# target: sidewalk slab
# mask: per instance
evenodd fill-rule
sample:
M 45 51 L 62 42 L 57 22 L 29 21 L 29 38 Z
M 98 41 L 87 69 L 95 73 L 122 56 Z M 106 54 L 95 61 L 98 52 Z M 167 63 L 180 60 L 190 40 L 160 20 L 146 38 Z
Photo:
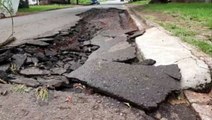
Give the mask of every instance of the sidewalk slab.
M 136 38 L 136 41 L 137 47 L 139 51 L 142 55 L 144 59 L 152 59 L 156 60 L 156 66 L 160 65 L 164 65 L 177 64 L 181 71 L 182 77 L 181 83 L 181 87 L 187 89 L 185 88 L 201 89 L 205 87 L 205 85 L 211 82 L 211 77 L 209 68 L 207 64 L 192 54 L 191 49 L 182 42 L 181 42 L 179 38 L 170 35 L 164 30 L 157 27 L 153 27 L 146 30 L 146 32 L 141 36 Z

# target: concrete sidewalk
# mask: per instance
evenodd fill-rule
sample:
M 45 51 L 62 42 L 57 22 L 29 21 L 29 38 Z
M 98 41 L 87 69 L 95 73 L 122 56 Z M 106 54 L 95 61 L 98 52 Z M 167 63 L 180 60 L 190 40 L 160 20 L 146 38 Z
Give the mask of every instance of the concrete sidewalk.
M 128 10 L 131 14 L 132 17 L 141 30 L 145 29 L 146 32 L 143 35 L 136 38 L 136 44 L 140 53 L 143 58 L 141 59 L 152 59 L 156 60 L 156 66 L 161 65 L 177 64 L 181 71 L 182 76 L 181 85 L 182 89 L 192 88 L 193 89 L 202 89 L 208 85 L 210 92 L 208 93 L 201 93 L 195 92 L 188 90 L 184 91 L 185 96 L 190 104 L 200 117 L 203 120 L 211 120 L 212 116 L 212 104 L 211 106 L 212 98 L 212 92 L 210 84 L 211 84 L 211 75 L 208 64 L 210 65 L 212 58 L 205 55 L 188 44 L 183 42 L 178 38 L 174 36 L 170 33 L 155 23 L 148 20 L 143 19 L 143 17 L 138 13 L 131 8 L 128 8 Z M 198 56 L 196 56 L 200 54 L 208 57 L 204 61 Z M 209 58 L 209 63 L 207 62 Z
M 132 9 L 128 9 L 131 13 L 133 18 L 140 29 L 145 29 L 146 32 L 141 36 L 136 38 L 136 44 L 140 53 L 144 60 L 145 59 L 152 59 L 156 60 L 156 66 L 163 65 L 177 64 L 181 71 L 182 77 L 181 83 L 181 87 L 184 89 L 190 88 L 197 89 L 201 89 L 208 85 L 207 84 L 211 83 L 211 77 L 209 68 L 207 64 L 202 60 L 197 57 L 193 54 L 194 48 L 187 44 L 183 42 L 178 38 L 174 36 L 173 36 L 167 31 L 158 25 L 149 21 L 144 20 L 137 12 Z

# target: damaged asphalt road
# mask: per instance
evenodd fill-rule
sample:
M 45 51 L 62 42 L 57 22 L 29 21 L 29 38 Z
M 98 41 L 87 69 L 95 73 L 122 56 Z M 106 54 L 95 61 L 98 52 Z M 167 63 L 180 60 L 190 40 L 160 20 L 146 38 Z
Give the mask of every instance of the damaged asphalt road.
M 75 26 L 68 29 L 60 31 L 55 35 L 36 38 L 22 45 L 14 47 L 7 48 L 0 50 L 0 79 L 1 79 L 8 83 L 23 84 L 27 86 L 35 88 L 44 86 L 50 89 L 62 90 L 65 89 L 75 89 L 73 84 L 78 83 L 85 85 L 97 92 L 130 104 L 143 110 L 151 111 L 159 107 L 161 103 L 165 101 L 168 96 L 172 93 L 180 90 L 180 83 L 181 75 L 177 65 L 157 66 L 158 67 L 153 66 L 156 61 L 150 59 L 144 60 L 137 59 L 137 52 L 133 40 L 135 36 L 142 35 L 145 31 L 139 31 L 129 15 L 127 11 L 114 8 L 106 9 L 99 9 L 95 8 L 83 13 L 79 14 L 81 18 Z M 191 117 L 187 113 L 184 118 Z
M 68 78 L 77 79 L 82 82 L 84 82 L 90 86 L 95 88 L 109 96 L 113 96 L 117 98 L 137 105 L 142 108 L 147 109 L 156 108 L 158 104 L 165 100 L 166 96 L 170 93 L 175 90 L 180 90 L 180 83 L 160 70 L 158 67 L 151 66 L 135 65 L 131 65 L 122 63 L 93 60 L 93 61 L 86 62 L 83 66 L 67 75 Z M 178 68 L 175 72 L 179 72 Z M 170 66 L 165 66 L 168 67 Z

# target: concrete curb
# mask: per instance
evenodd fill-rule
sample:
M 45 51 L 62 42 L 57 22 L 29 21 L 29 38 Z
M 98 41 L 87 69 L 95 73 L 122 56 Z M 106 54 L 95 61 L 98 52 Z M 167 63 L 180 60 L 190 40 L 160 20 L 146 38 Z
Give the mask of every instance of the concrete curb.
M 136 38 L 136 42 L 137 48 L 140 53 L 143 57 L 145 59 L 153 59 L 157 61 L 156 66 L 160 65 L 164 65 L 177 64 L 181 71 L 182 76 L 181 85 L 182 89 L 186 89 L 190 88 L 195 89 L 201 89 L 206 88 L 207 84 L 211 83 L 211 77 L 209 68 L 207 64 L 202 60 L 201 60 L 193 54 L 193 48 L 189 46 L 176 37 L 171 35 L 170 32 L 167 31 L 158 25 L 152 22 L 148 21 L 147 21 L 140 16 L 137 12 L 131 9 L 127 8 L 127 9 L 131 15 L 133 20 L 135 21 L 136 25 L 138 25 L 139 29 L 143 27 L 147 31 L 141 36 Z M 138 22 L 143 22 L 139 24 Z

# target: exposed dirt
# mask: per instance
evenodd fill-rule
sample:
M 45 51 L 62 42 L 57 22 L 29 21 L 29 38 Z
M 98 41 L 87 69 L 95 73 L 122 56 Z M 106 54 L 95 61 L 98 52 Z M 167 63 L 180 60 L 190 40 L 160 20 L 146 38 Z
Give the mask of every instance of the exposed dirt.
M 47 102 L 37 100 L 35 96 L 35 90 L 32 90 L 26 93 L 21 93 L 12 91 L 14 86 L 10 85 L 4 85 L 0 84 L 0 91 L 8 90 L 7 95 L 3 96 L 0 95 L 0 119 L 3 120 L 61 120 L 151 120 L 152 118 L 146 115 L 143 111 L 133 108 L 127 106 L 113 99 L 95 94 L 91 95 L 83 93 L 70 92 L 50 91 L 50 97 Z

